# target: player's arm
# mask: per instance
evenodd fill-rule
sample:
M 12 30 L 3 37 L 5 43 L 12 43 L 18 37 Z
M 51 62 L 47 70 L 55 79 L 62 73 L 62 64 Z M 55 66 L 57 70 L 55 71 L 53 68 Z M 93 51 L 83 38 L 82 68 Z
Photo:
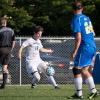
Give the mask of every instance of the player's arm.
M 12 42 L 12 47 L 11 51 L 14 49 L 15 45 L 15 41 Z
M 14 49 L 15 45 L 15 36 L 14 31 L 12 31 L 13 33 L 12 40 L 12 44 L 11 51 Z
M 30 42 L 30 40 L 28 39 L 25 41 L 24 41 L 19 50 L 18 54 L 18 58 L 21 59 L 22 55 L 22 53 L 23 49 L 29 46 Z
M 75 44 L 72 55 L 72 58 L 74 58 L 77 52 L 81 42 L 81 33 L 79 31 L 77 34 L 76 32 L 75 40 Z
M 43 52 L 48 53 L 52 53 L 53 51 L 54 50 L 43 48 L 41 48 L 40 51 Z
M 22 45 L 19 50 L 18 54 L 18 58 L 21 59 L 22 53 L 22 52 L 25 47 Z

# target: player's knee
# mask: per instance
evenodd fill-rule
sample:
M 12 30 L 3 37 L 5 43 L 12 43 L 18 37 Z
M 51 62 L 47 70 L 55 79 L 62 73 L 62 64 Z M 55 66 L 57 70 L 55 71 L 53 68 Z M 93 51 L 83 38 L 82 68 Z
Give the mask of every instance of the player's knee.
M 36 77 L 37 81 L 39 82 L 40 80 L 40 76 Z
M 53 76 L 55 73 L 55 71 L 53 67 L 49 66 L 46 70 L 46 74 L 49 76 Z
M 74 66 L 73 70 L 73 74 L 76 75 L 82 74 L 81 73 L 81 69 L 75 68 Z
M 34 72 L 34 76 L 39 83 L 40 80 L 40 76 L 38 72 L 36 72 L 35 74 Z
M 87 76 L 91 76 L 91 73 L 89 69 L 82 69 L 82 74 L 87 77 Z

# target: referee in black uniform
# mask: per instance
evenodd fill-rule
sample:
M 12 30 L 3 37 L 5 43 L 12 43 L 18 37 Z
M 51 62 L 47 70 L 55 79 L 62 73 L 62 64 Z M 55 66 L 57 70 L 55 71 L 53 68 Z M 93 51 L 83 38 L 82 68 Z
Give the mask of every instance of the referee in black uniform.
M 0 89 L 4 89 L 5 87 L 8 75 L 8 67 L 7 69 L 11 55 L 11 51 L 12 51 L 15 45 L 15 36 L 14 32 L 11 28 L 7 27 L 7 22 L 8 18 L 5 16 L 6 17 L 2 17 L 0 20 L 0 25 L 1 23 L 0 30 L 0 64 L 2 65 L 3 77 L 3 82 L 0 87 Z

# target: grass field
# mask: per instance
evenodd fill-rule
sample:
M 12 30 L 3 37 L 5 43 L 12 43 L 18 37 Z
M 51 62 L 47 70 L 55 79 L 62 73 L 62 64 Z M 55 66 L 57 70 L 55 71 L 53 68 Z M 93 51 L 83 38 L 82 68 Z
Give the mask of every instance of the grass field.
M 74 86 L 72 85 L 60 85 L 60 88 L 62 89 L 56 90 L 50 85 L 38 85 L 36 88 L 32 89 L 31 90 L 30 86 L 8 86 L 4 89 L 0 90 L 0 100 L 68 100 L 68 97 L 72 95 L 74 93 L 73 89 L 74 91 Z M 88 94 L 88 90 L 86 86 L 83 86 L 84 100 L 88 100 L 87 98 Z M 100 90 L 100 85 L 96 85 L 96 86 L 98 90 L 99 92 Z M 94 99 L 91 100 L 100 100 L 100 96 L 99 96 Z

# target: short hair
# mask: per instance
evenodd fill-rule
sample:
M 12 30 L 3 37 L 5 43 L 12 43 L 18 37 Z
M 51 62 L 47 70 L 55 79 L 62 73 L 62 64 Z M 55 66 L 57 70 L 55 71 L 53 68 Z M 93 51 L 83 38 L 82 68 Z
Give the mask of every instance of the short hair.
M 72 6 L 73 10 L 79 10 L 83 8 L 83 6 L 81 2 L 79 1 L 75 1 L 77 2 L 74 2 Z
M 34 31 L 34 33 L 38 33 L 36 32 L 42 31 L 43 33 L 43 27 L 41 26 L 35 26 Z
M 1 16 L 0 23 L 1 25 L 7 23 L 8 19 L 8 17 L 7 16 L 3 16 L 2 18 Z

